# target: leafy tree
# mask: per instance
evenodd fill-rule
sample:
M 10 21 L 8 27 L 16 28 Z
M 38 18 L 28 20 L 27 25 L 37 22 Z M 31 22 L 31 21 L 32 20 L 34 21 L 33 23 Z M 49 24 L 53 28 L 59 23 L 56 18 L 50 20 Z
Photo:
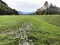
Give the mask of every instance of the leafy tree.
M 37 8 L 36 14 L 40 15 L 44 15 L 53 14 L 60 14 L 60 8 L 55 6 L 54 7 L 52 3 L 49 5 L 47 1 L 44 3 L 44 6 L 38 9 Z
M 46 8 L 46 10 L 49 6 L 48 2 L 46 1 L 44 4 L 44 8 Z
M 0 1 L 0 15 L 14 15 L 12 14 L 18 15 L 18 12 L 14 9 L 10 8 L 6 3 L 1 0 Z

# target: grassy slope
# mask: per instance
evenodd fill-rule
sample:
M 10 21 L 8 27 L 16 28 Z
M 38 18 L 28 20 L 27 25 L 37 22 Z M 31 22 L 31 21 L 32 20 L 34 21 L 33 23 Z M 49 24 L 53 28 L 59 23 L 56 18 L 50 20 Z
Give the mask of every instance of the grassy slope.
M 60 27 L 60 16 L 58 15 L 54 16 L 56 15 L 51 15 L 53 16 L 49 15 L 45 16 L 47 15 L 43 16 L 38 16 L 39 18 L 49 23 Z
M 12 31 L 13 30 L 21 26 L 21 24 L 25 23 L 24 22 L 33 24 L 33 29 L 32 29 L 30 34 L 27 36 L 29 36 L 28 39 L 32 39 L 34 43 L 34 45 L 50 45 L 48 44 L 53 45 L 60 45 L 60 28 L 57 26 L 50 24 L 49 23 L 42 20 L 43 16 L 40 20 L 39 16 L 1 16 L 0 19 L 0 32 L 3 32 L 4 30 L 8 30 L 10 27 Z M 13 44 L 17 41 L 13 39 L 7 39 L 8 37 L 8 35 L 4 34 L 6 35 L 0 35 L 0 41 L 1 39 L 0 44 L 1 45 L 15 45 L 17 44 Z M 40 17 L 41 17 L 41 16 L 40 15 Z

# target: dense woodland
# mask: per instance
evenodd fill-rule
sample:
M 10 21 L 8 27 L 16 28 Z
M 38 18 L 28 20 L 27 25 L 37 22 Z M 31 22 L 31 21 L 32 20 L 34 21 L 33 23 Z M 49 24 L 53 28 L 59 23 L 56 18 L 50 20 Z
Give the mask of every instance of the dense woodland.
M 55 7 L 52 3 L 50 4 L 46 1 L 43 6 L 44 7 L 42 7 L 38 9 L 37 10 L 35 13 L 35 14 L 40 15 L 48 15 L 51 14 L 49 15 L 54 14 L 60 14 L 60 8 L 56 6 Z
M 18 15 L 18 12 L 14 9 L 10 8 L 6 3 L 1 0 L 0 1 L 0 15 Z

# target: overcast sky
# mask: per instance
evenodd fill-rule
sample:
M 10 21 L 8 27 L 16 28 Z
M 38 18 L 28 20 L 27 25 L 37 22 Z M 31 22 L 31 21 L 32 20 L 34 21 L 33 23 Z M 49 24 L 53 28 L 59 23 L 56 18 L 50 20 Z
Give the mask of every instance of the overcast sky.
M 43 6 L 44 2 L 47 1 L 50 3 L 52 3 L 57 6 L 60 7 L 60 0 L 2 0 L 8 4 L 9 7 L 10 5 L 10 7 L 15 9 L 19 11 L 25 11 L 23 12 L 27 11 L 31 11 L 29 12 L 34 11 L 42 6 Z

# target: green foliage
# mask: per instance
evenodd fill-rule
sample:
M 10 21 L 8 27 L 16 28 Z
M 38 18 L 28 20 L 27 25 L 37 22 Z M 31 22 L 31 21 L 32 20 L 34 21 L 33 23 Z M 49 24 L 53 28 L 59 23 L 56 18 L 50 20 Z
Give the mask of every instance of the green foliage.
M 49 3 L 46 1 L 44 4 L 44 6 L 38 9 L 37 10 L 35 13 L 35 14 L 40 15 L 49 15 L 56 14 L 60 14 L 60 8 L 56 6 L 54 6 L 51 2 L 50 6 Z
M 6 3 L 1 0 L 0 1 L 0 15 L 11 15 L 15 14 L 18 15 L 18 13 L 15 9 L 11 9 Z

